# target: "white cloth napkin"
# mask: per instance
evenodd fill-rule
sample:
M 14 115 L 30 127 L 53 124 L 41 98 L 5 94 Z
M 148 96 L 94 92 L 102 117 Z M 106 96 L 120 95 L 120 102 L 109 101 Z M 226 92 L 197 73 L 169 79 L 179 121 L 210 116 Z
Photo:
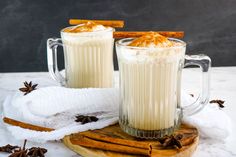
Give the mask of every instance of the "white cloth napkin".
M 231 120 L 227 114 L 221 109 L 219 108 L 217 104 L 212 104 L 208 103 L 200 112 L 191 116 L 184 116 L 183 121 L 184 122 L 192 125 L 198 128 L 198 129 L 200 133 L 200 137 L 205 138 L 210 138 L 213 140 L 220 140 L 220 141 L 224 140 L 229 136 L 232 131 L 232 125 Z M 195 101 L 195 100 L 196 99 L 182 91 L 182 105 L 184 106 L 190 104 Z
M 46 87 L 35 90 L 24 96 L 23 93 L 17 92 L 13 95 L 8 96 L 4 102 L 3 107 L 3 116 L 4 116 L 21 121 L 37 125 L 56 129 L 55 131 L 45 132 L 34 131 L 6 124 L 7 129 L 9 130 L 16 139 L 26 139 L 37 142 L 45 142 L 51 140 L 58 140 L 69 134 L 89 130 L 99 129 L 113 124 L 117 123 L 118 119 L 119 105 L 119 92 L 117 88 L 105 89 L 97 89 L 93 88 L 85 89 L 73 89 L 61 87 Z M 216 138 L 221 139 L 225 138 L 230 134 L 231 124 L 229 117 L 215 105 L 207 105 L 204 110 L 193 116 L 189 117 L 184 117 L 183 121 L 192 124 L 198 128 L 202 137 L 207 138 Z M 99 121 L 81 125 L 75 121 L 75 114 L 90 115 L 94 115 L 98 117 Z M 182 97 L 183 105 L 189 104 L 195 99 L 183 92 Z

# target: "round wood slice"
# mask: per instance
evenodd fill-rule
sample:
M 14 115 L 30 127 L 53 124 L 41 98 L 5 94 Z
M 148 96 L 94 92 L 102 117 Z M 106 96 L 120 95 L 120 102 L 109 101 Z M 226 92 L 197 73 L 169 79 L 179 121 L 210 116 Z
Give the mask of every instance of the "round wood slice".
M 192 155 L 196 149 L 198 144 L 199 138 L 198 130 L 194 127 L 189 125 L 183 124 L 182 124 L 180 128 L 180 129 L 175 132 L 176 134 L 180 133 L 184 136 L 181 140 L 181 144 L 184 146 L 180 149 L 176 148 L 173 148 L 163 149 L 163 147 L 160 147 L 160 143 L 154 140 L 141 140 L 143 141 L 152 143 L 152 151 L 151 156 L 155 157 L 188 157 L 192 156 Z M 64 137 L 63 142 L 67 147 L 79 154 L 85 157 L 95 157 L 99 156 L 100 157 L 135 157 L 140 155 L 133 155 L 104 150 L 85 147 L 78 145 L 72 144 L 70 139 L 74 136 L 80 136 L 80 132 L 79 134 L 75 134 Z M 118 124 L 110 126 L 109 126 L 105 128 L 98 130 L 99 134 L 102 133 L 103 136 L 118 138 L 120 138 L 130 140 L 134 140 L 141 141 L 131 136 L 129 135 L 128 135 L 121 130 Z

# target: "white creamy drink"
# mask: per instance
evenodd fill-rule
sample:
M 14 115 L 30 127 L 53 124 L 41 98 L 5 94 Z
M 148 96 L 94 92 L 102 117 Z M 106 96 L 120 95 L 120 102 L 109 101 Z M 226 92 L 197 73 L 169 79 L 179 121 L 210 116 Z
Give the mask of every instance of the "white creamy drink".
M 65 75 L 66 81 L 65 83 L 67 87 L 78 88 L 86 88 L 90 87 L 101 88 L 108 88 L 113 86 L 113 46 L 114 42 L 113 35 L 113 28 L 93 23 L 94 22 L 87 22 L 89 23 L 82 24 L 74 27 L 70 27 L 66 28 L 61 31 L 61 35 L 64 49 L 65 65 Z
M 145 131 L 162 130 L 173 128 L 178 122 L 178 107 L 179 96 L 177 95 L 180 85 L 178 77 L 181 77 L 179 69 L 183 63 L 185 52 L 185 44 L 174 39 L 169 39 L 156 33 L 151 33 L 133 40 L 129 39 L 121 43 L 118 42 L 117 47 L 118 58 L 119 62 L 121 99 L 120 116 L 120 126 L 129 133 L 133 131 L 137 131 L 133 134 L 138 134 L 139 130 L 143 131 L 141 136 L 145 136 Z M 150 136 L 151 136 L 156 133 L 151 131 Z

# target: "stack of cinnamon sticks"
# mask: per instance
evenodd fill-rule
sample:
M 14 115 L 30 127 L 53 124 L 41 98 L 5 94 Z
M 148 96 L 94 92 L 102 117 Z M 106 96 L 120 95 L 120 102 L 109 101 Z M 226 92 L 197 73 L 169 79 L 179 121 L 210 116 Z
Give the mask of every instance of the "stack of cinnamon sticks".
M 95 131 L 86 131 L 88 132 L 77 133 L 79 134 L 74 134 L 70 136 L 70 142 L 74 145 L 78 145 L 90 148 L 100 149 L 101 150 L 110 151 L 128 154 L 142 155 L 146 156 L 150 156 L 152 151 L 152 147 L 150 143 L 146 142 L 137 141 L 111 137 L 107 136 Z

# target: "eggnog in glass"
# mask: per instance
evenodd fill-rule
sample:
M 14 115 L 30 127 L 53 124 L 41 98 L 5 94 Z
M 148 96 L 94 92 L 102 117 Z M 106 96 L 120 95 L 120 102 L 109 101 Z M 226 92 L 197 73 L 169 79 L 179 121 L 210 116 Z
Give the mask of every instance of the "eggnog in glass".
M 91 22 L 87 22 L 87 23 L 76 26 L 68 27 L 61 31 L 61 39 L 49 39 L 48 44 L 52 50 L 56 49 L 52 46 L 59 44 L 63 45 L 65 65 L 65 79 L 57 71 L 57 66 L 54 67 L 56 61 L 50 64 L 51 58 L 56 56 L 51 52 L 49 47 L 48 50 L 49 71 L 54 79 L 59 81 L 61 84 L 71 88 L 87 88 L 91 87 L 98 88 L 108 88 L 113 86 L 113 43 L 114 45 L 113 33 L 114 29 L 110 27 L 106 27 L 102 25 Z
M 120 101 L 119 122 L 122 129 L 129 134 L 137 137 L 146 138 L 158 138 L 172 133 L 180 124 L 183 113 L 183 110 L 180 106 L 181 72 L 184 64 L 186 44 L 180 40 L 171 38 L 167 38 L 156 33 L 150 33 L 148 34 L 136 39 L 128 38 L 120 40 L 116 44 L 116 48 L 118 57 L 120 84 Z

